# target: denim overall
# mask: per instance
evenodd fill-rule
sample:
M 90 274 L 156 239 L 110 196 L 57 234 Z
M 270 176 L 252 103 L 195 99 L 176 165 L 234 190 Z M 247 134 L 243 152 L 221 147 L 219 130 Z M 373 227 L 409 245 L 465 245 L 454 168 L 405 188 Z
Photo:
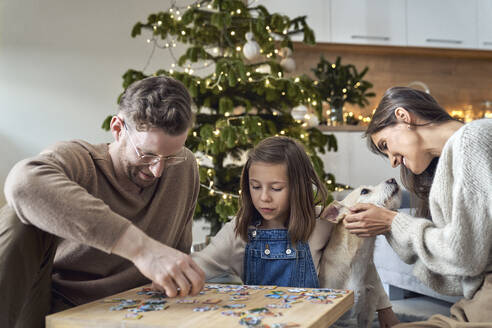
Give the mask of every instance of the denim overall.
M 313 262 L 309 246 L 307 242 L 297 242 L 295 249 L 291 244 L 287 229 L 273 229 L 269 230 L 253 229 L 248 230 L 248 243 L 246 244 L 244 260 L 244 283 L 248 285 L 273 285 L 291 287 L 320 288 L 317 275 Z

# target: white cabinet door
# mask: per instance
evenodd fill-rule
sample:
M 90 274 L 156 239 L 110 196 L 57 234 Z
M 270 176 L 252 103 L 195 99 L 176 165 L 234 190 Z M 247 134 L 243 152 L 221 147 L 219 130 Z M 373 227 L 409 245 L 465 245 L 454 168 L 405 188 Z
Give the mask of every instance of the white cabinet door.
M 443 48 L 478 48 L 477 17 L 477 0 L 407 0 L 407 22 L 408 46 L 436 47 Z
M 478 45 L 480 49 L 492 49 L 492 0 L 479 0 L 478 5 Z
M 300 16 L 307 16 L 306 22 L 310 28 L 314 30 L 316 42 L 331 42 L 331 37 L 329 19 L 330 15 L 329 8 L 329 0 L 260 0 L 251 4 L 254 6 L 258 4 L 265 6 L 270 13 L 277 13 L 289 16 L 290 19 Z M 304 35 L 300 34 L 292 37 L 292 41 L 302 41 Z
M 331 0 L 332 42 L 340 43 L 363 44 L 390 45 L 406 45 L 405 0 Z

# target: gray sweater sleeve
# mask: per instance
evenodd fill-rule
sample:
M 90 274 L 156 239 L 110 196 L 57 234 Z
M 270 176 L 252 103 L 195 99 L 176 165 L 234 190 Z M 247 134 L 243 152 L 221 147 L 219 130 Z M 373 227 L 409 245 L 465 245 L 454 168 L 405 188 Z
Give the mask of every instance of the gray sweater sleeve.
M 234 226 L 234 220 L 225 224 L 219 232 L 212 239 L 209 245 L 202 250 L 191 254 L 193 259 L 201 268 L 205 273 L 206 279 L 210 279 L 227 272 L 232 273 L 243 279 L 243 267 L 244 251 L 246 243 L 239 237 L 235 237 Z
M 432 221 L 420 218 L 415 218 L 401 212 L 394 218 L 390 233 L 387 236 L 388 242 L 403 260 L 408 263 L 415 263 L 414 274 L 433 289 L 446 294 L 472 296 L 481 283 L 484 273 L 491 268 L 492 200 L 492 120 L 481 120 L 485 122 L 473 122 L 466 125 L 455 133 L 447 142 L 441 154 L 430 195 L 430 206 Z

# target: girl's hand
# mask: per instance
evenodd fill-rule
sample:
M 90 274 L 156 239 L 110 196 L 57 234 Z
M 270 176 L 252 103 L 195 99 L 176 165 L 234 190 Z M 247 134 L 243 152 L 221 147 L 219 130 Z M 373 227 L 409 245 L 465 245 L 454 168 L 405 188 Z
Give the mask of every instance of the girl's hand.
M 355 234 L 359 237 L 371 237 L 388 232 L 390 230 L 393 219 L 398 213 L 372 204 L 364 203 L 359 203 L 350 208 L 351 213 L 346 215 L 344 221 L 344 225 L 351 233 Z
M 378 316 L 380 328 L 388 328 L 393 326 L 399 323 L 399 320 L 393 311 L 391 307 L 388 308 L 379 310 L 378 311 Z

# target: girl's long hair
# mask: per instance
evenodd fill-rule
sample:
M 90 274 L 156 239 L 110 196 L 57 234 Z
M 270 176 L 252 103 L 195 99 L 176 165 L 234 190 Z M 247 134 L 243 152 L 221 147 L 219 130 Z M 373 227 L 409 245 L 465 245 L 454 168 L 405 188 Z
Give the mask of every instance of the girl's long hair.
M 248 153 L 248 157 L 241 176 L 241 184 L 240 207 L 236 217 L 236 234 L 246 241 L 248 240 L 248 227 L 261 218 L 260 214 L 255 208 L 251 198 L 249 182 L 249 169 L 253 163 L 258 162 L 277 164 L 286 164 L 288 175 L 289 201 L 290 206 L 289 215 L 286 225 L 291 239 L 294 244 L 298 241 L 307 241 L 315 226 L 316 221 L 315 206 L 319 203 L 325 204 L 327 192 L 325 187 L 317 175 L 308 156 L 300 143 L 288 137 L 276 136 L 264 139 Z
M 376 133 L 387 127 L 395 125 L 400 122 L 396 119 L 395 111 L 399 106 L 427 122 L 423 124 L 407 123 L 410 125 L 417 126 L 428 125 L 434 123 L 441 123 L 449 121 L 459 121 L 448 114 L 437 102 L 431 95 L 421 91 L 406 87 L 392 87 L 386 91 L 374 113 L 370 123 L 364 135 L 367 139 L 368 146 L 372 152 L 386 157 L 387 155 L 381 152 L 373 142 L 371 136 Z M 416 216 L 430 218 L 429 201 L 428 197 L 435 173 L 439 157 L 435 157 L 431 162 L 429 166 L 422 173 L 417 175 L 413 173 L 403 165 L 400 166 L 400 173 L 402 182 L 406 189 L 410 191 L 412 195 L 412 207 L 416 208 Z

